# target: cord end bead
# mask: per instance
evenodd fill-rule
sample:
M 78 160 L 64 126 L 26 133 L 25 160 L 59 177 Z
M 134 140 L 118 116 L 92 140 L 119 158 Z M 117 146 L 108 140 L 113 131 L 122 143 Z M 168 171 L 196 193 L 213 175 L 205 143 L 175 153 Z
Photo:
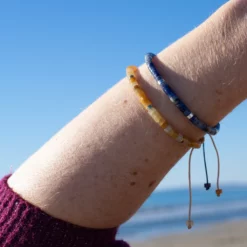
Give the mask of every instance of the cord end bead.
M 209 190 L 211 187 L 211 183 L 205 183 L 204 186 L 206 190 Z
M 216 190 L 216 194 L 219 198 L 223 192 L 223 190 L 222 189 L 218 189 Z
M 190 229 L 193 227 L 194 223 L 192 220 L 188 220 L 186 223 L 186 224 L 189 230 Z

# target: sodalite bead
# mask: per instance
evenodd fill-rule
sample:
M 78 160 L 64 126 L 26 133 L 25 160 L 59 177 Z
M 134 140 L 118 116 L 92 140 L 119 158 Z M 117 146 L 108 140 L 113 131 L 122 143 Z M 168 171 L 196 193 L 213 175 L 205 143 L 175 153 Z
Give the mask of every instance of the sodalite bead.
M 201 120 L 193 113 L 190 110 L 178 97 L 172 89 L 165 81 L 161 76 L 154 65 L 152 61 L 155 55 L 151 53 L 147 53 L 145 57 L 145 61 L 149 70 L 157 82 L 173 104 L 184 114 L 190 122 L 198 128 L 207 133 L 211 135 L 214 135 L 218 133 L 220 129 L 220 125 L 219 123 L 213 127 L 209 126 Z

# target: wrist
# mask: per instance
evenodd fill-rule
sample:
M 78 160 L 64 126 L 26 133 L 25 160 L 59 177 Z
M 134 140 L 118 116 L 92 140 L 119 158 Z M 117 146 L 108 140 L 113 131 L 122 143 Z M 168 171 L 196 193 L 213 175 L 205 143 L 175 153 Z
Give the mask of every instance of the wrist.
M 192 32 L 163 51 L 154 58 L 153 62 L 160 73 L 182 101 L 188 106 L 190 110 L 198 116 L 202 121 L 211 126 L 215 125 L 245 99 L 247 94 L 246 80 L 247 76 L 246 70 L 242 61 L 246 61 L 247 57 L 242 51 L 240 60 L 228 54 L 240 54 L 240 50 L 235 51 L 241 47 L 245 51 L 245 43 L 238 41 L 233 47 L 231 38 L 233 30 L 226 31 L 225 23 L 232 21 L 233 13 L 237 14 L 236 26 L 240 29 L 237 33 L 241 41 L 241 34 L 243 25 L 241 15 L 242 8 L 232 4 L 227 4 L 218 11 L 203 24 Z M 178 109 L 170 103 L 167 97 L 156 83 L 146 67 L 140 69 L 144 80 L 152 90 L 149 90 L 150 96 L 156 106 L 173 126 L 182 133 L 187 136 L 194 139 L 200 137 L 204 134 L 195 127 L 180 113 Z M 220 35 L 224 30 L 227 34 L 227 38 Z
M 191 140 L 196 141 L 202 138 L 205 133 L 193 125 L 180 111 L 170 100 L 168 96 L 164 93 L 162 89 L 155 80 L 151 74 L 148 70 L 146 66 L 142 66 L 140 69 L 140 81 L 145 92 L 147 92 L 148 97 L 150 98 L 153 104 L 164 117 L 167 121 L 174 129 L 176 132 L 181 133 L 185 137 Z M 187 92 L 183 92 L 183 94 L 178 96 L 183 100 L 190 97 Z M 153 61 L 156 67 L 160 71 L 159 65 L 162 63 L 155 57 L 154 61 Z M 171 73 L 170 80 L 178 84 L 178 80 Z M 170 71 L 165 71 L 166 74 L 170 73 Z M 162 76 L 165 70 L 162 70 Z

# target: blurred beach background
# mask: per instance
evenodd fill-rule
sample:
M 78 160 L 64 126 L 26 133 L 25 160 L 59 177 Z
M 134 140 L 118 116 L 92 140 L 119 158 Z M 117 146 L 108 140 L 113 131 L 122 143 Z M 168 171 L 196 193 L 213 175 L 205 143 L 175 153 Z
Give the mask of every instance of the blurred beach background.
M 201 188 L 195 188 L 193 191 L 193 204 L 192 217 L 195 224 L 192 230 L 188 230 L 185 223 L 188 218 L 188 190 L 184 188 L 158 191 L 153 193 L 150 197 L 137 213 L 126 223 L 119 230 L 118 238 L 122 238 L 130 242 L 134 246 L 138 246 L 145 243 L 151 246 L 157 245 L 158 246 L 191 246 L 192 243 L 202 246 L 218 246 L 217 243 L 223 246 L 247 246 L 247 185 L 224 185 L 224 193 L 221 198 L 216 197 L 213 187 L 210 191 L 206 191 Z
M 101 1 L 92 1 L 76 0 L 72 1 L 50 0 L 37 1 L 27 0 L 25 1 L 2 1 L 0 8 L 0 52 L 1 56 L 0 63 L 0 176 L 4 175 L 15 169 L 64 125 L 122 78 L 125 76 L 125 67 L 131 64 L 139 65 L 143 63 L 145 52 L 158 52 L 168 46 L 204 21 L 227 0 L 176 0 L 172 1 L 164 0 L 150 1 L 146 0 L 118 1 L 111 0 Z M 192 163 L 192 181 L 193 197 L 192 218 L 195 223 L 194 228 L 188 232 L 186 225 L 189 198 L 188 189 L 188 159 L 187 155 L 177 164 L 136 214 L 120 228 L 118 239 L 124 238 L 134 246 L 164 246 L 237 247 L 247 246 L 247 168 L 246 163 L 247 117 L 246 113 L 247 103 L 246 101 L 221 122 L 221 131 L 215 138 L 221 156 L 221 186 L 224 192 L 220 198 L 215 196 L 216 170 L 216 159 L 215 152 L 208 139 L 206 143 L 206 154 L 210 181 L 213 187 L 210 191 L 204 191 L 205 176 L 201 149 L 194 153 Z

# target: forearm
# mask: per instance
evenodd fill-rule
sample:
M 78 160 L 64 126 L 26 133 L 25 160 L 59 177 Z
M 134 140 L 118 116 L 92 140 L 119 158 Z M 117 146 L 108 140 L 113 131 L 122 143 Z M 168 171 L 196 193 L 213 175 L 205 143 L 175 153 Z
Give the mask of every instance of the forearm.
M 188 150 L 184 145 L 177 143 L 169 137 L 158 127 L 141 107 L 127 80 L 124 79 L 73 120 L 21 166 L 9 180 L 9 185 L 24 198 L 53 216 L 83 226 L 98 228 L 103 228 L 116 226 L 124 222 L 135 212 L 165 175 L 173 166 Z M 232 1 L 220 10 L 226 16 L 221 18 L 221 12 L 217 13 L 203 25 L 160 53 L 155 63 L 164 76 L 180 97 L 196 114 L 208 124 L 213 125 L 225 116 L 245 98 L 247 93 L 246 84 L 247 74 L 244 65 L 247 60 L 244 16 L 240 8 L 233 6 L 236 2 Z M 160 90 L 147 70 L 146 66 L 141 66 L 140 71 L 140 83 L 156 106 L 170 123 L 179 131 L 191 139 L 197 140 L 204 134 L 190 124 Z M 223 43 L 224 47 L 219 45 Z

